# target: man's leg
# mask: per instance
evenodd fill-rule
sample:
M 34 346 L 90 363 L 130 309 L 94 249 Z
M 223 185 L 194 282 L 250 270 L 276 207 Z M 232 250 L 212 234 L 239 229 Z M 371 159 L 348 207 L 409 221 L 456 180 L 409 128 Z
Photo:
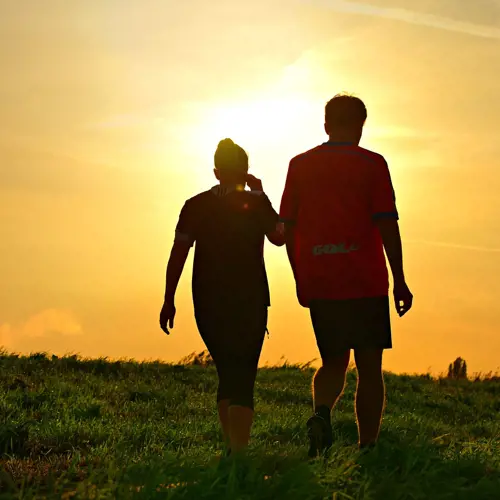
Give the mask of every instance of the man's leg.
M 313 380 L 313 393 L 314 411 L 317 412 L 320 408 L 325 407 L 330 411 L 332 409 L 342 393 L 345 385 L 345 379 L 350 357 L 350 350 L 340 355 L 329 357 L 323 361 L 323 365 L 317 370 Z
M 385 390 L 382 369 L 382 361 L 383 349 L 374 349 L 372 350 L 355 350 L 355 359 L 358 375 L 358 380 L 356 396 L 356 412 L 359 436 L 359 443 L 360 447 L 365 447 L 376 443 L 379 434 L 382 416 L 385 400 Z
M 345 383 L 345 378 L 350 356 L 349 350 L 341 355 L 331 356 L 323 360 L 323 366 L 316 372 L 313 382 L 313 392 L 314 416 L 307 421 L 308 434 L 310 442 L 309 455 L 312 458 L 331 447 L 333 440 L 331 422 L 331 411 L 343 391 Z
M 313 392 L 314 416 L 307 421 L 308 435 L 310 443 L 309 456 L 314 457 L 332 445 L 333 440 L 330 414 L 331 410 L 342 393 L 344 388 L 346 371 L 349 363 L 350 351 L 344 339 L 339 337 L 338 316 L 338 305 L 336 301 L 324 300 L 311 301 L 310 308 L 310 313 L 317 344 L 322 360 L 322 366 L 316 373 L 313 380 Z

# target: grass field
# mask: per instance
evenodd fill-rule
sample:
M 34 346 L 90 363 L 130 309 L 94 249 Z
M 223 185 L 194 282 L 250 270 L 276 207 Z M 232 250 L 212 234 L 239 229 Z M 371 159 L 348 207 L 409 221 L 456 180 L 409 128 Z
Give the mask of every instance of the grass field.
M 334 417 L 335 443 L 328 460 L 307 463 L 305 422 L 311 412 L 310 389 L 312 370 L 289 366 L 259 370 L 256 392 L 256 420 L 253 432 L 253 444 L 245 461 L 237 462 L 217 461 L 222 448 L 215 410 L 216 375 L 212 367 L 79 359 L 75 357 L 56 358 L 38 354 L 27 358 L 0 354 L 0 499 L 49 498 L 281 499 L 500 499 L 500 380 L 454 381 L 423 376 L 400 376 L 386 374 L 388 401 L 379 446 L 363 456 L 356 449 L 356 429 L 353 412 L 353 401 L 356 373 L 350 371 L 346 391 Z

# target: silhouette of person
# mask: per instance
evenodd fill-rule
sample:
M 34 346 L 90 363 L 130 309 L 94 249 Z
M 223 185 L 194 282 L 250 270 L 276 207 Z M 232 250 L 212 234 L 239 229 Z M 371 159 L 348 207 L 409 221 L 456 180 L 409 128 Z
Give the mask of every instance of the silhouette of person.
M 299 303 L 309 310 L 322 364 L 314 376 L 313 387 L 314 414 L 307 422 L 311 458 L 327 450 L 332 444 L 331 411 L 343 391 L 352 348 L 358 375 L 356 410 L 360 447 L 373 446 L 378 438 L 385 399 L 382 365 L 383 350 L 392 348 L 389 306 L 389 284 L 384 249 L 390 264 L 394 281 L 394 297 L 398 315 L 402 316 L 411 308 L 413 297 L 406 283 L 403 268 L 402 249 L 394 191 L 387 163 L 383 156 L 359 147 L 367 114 L 365 105 L 359 98 L 346 94 L 338 94 L 325 107 L 325 130 L 329 137 L 328 141 L 292 159 L 290 163 L 280 209 L 281 220 L 285 223 L 285 236 L 287 251 L 295 280 Z
M 220 422 L 229 453 L 242 451 L 248 444 L 253 420 L 254 399 L 253 395 L 258 363 L 266 331 L 270 296 L 263 254 L 265 235 L 276 246 L 284 246 L 284 236 L 278 215 L 263 190 L 261 181 L 248 173 L 248 154 L 230 139 L 224 139 L 219 144 L 215 153 L 215 176 L 220 181 L 218 185 L 188 200 L 182 209 L 177 226 L 175 239 L 167 267 L 165 301 L 160 314 L 160 326 L 168 334 L 173 325 L 176 311 L 174 300 L 176 289 L 191 246 L 195 243 L 192 289 L 195 315 L 197 326 L 216 367 L 219 380 L 217 403 Z M 251 191 L 244 190 L 247 184 Z

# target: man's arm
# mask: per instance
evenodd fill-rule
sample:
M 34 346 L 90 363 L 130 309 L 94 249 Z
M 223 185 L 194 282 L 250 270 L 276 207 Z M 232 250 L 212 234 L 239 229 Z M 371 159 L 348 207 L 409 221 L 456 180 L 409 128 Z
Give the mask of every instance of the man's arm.
M 405 280 L 403 268 L 403 262 L 402 245 L 398 221 L 394 218 L 380 218 L 375 220 L 378 227 L 382 238 L 385 251 L 389 262 L 393 277 L 394 282 L 404 282 Z
M 299 206 L 298 183 L 296 177 L 296 164 L 293 158 L 290 163 L 280 206 L 280 220 L 284 223 L 285 233 L 285 242 L 288 257 L 296 285 L 297 298 L 301 306 L 308 307 L 300 293 L 298 282 L 297 266 L 296 259 L 296 244 L 297 232 L 296 225 Z
M 293 224 L 285 223 L 285 241 L 288 259 L 290 263 L 295 280 L 296 280 L 296 274 L 295 253 L 294 255 L 295 249 L 295 229 Z
M 400 317 L 403 316 L 412 306 L 413 297 L 406 283 L 403 268 L 403 263 L 402 246 L 398 220 L 399 216 L 397 211 L 395 194 L 387 162 L 383 158 L 373 166 L 372 193 L 372 214 L 374 222 L 378 227 L 382 238 L 383 244 L 392 272 L 394 283 L 394 296 L 396 309 Z
M 285 223 L 285 238 L 287 254 L 295 281 L 297 298 L 301 306 L 307 308 L 309 307 L 300 292 L 300 287 L 299 289 L 295 256 L 296 240 L 296 230 L 294 224 L 290 223 Z
M 380 232 L 385 250 L 390 266 L 393 277 L 394 285 L 394 295 L 397 312 L 402 317 L 412 306 L 413 297 L 406 283 L 403 267 L 403 258 L 402 245 L 398 221 L 395 217 L 381 217 L 374 220 Z
M 298 200 L 294 170 L 294 160 L 292 160 L 289 166 L 283 194 L 282 196 L 280 208 L 280 220 L 284 223 L 285 231 L 285 240 L 288 258 L 295 278 L 296 276 L 295 249 L 295 226 L 298 209 Z

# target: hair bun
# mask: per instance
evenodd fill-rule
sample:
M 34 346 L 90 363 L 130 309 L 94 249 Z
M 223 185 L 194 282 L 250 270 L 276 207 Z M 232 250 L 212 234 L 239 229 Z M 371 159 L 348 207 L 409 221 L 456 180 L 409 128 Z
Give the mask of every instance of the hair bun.
M 226 138 L 222 140 L 221 140 L 218 145 L 218 148 L 230 148 L 235 146 L 235 143 L 230 138 Z
M 237 145 L 230 138 L 225 138 L 219 142 L 214 158 L 215 165 L 217 169 L 225 169 L 240 170 L 246 172 L 248 169 L 248 156 L 241 146 Z

